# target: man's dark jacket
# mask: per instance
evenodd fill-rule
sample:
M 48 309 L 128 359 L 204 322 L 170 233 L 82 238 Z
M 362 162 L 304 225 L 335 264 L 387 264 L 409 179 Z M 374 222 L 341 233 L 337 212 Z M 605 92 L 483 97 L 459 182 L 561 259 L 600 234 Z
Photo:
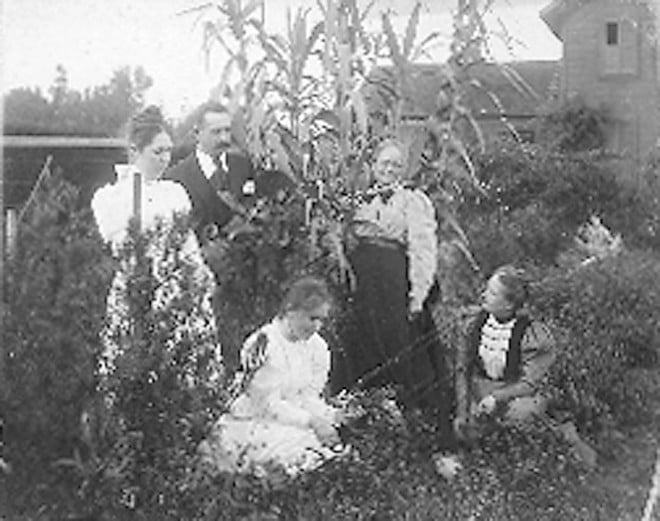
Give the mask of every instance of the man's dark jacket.
M 231 207 L 219 197 L 214 187 L 204 174 L 197 160 L 195 151 L 177 164 L 166 171 L 162 177 L 178 182 L 185 188 L 191 201 L 194 226 L 195 232 L 201 244 L 205 243 L 207 239 L 205 231 L 208 225 L 215 224 L 219 231 L 232 219 L 234 213 Z M 227 160 L 228 172 L 223 173 L 227 176 L 227 189 L 239 203 L 249 206 L 251 196 L 244 193 L 244 187 L 249 180 L 254 181 L 254 171 L 250 160 L 245 156 L 233 153 L 227 153 Z

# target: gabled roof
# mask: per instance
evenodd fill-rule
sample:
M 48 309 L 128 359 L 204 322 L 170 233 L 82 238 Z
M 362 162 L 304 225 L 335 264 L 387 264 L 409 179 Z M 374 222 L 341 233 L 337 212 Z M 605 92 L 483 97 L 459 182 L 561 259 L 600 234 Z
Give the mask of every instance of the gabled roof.
M 540 17 L 548 26 L 558 39 L 562 40 L 562 29 L 569 16 L 576 10 L 583 5 L 590 2 L 592 0 L 552 0 L 552 2 L 540 11 Z
M 562 41 L 562 30 L 566 22 L 571 15 L 580 8 L 595 0 L 552 0 L 552 2 L 540 11 L 540 16 L 543 20 L 557 37 Z M 641 5 L 648 5 L 649 0 L 621 0 L 629 3 L 632 2 Z
M 473 67 L 469 73 L 473 84 L 469 88 L 466 102 L 476 117 L 497 116 L 524 117 L 537 115 L 540 107 L 550 99 L 552 87 L 559 80 L 559 61 L 519 61 L 506 63 L 486 63 Z M 425 117 L 433 113 L 437 108 L 437 96 L 446 80 L 443 66 L 434 64 L 415 64 L 410 71 L 410 81 L 411 91 L 404 102 L 403 115 L 408 118 Z M 391 96 L 387 97 L 395 82 L 395 70 L 391 67 L 378 67 L 370 74 L 368 83 L 363 92 L 370 113 L 384 111 L 391 103 Z

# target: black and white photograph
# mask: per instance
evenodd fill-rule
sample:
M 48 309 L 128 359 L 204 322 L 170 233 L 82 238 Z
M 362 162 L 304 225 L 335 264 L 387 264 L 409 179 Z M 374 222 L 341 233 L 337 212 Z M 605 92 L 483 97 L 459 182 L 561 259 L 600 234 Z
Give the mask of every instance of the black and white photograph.
M 0 5 L 1 150 L 0 211 L 0 521 L 660 521 L 660 0 L 4 0 Z

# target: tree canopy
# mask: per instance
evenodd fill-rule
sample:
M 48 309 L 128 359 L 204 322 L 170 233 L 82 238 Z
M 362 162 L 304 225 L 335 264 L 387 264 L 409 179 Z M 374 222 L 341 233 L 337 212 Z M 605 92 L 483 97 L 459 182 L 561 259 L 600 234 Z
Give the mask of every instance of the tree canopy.
M 130 116 L 144 104 L 144 93 L 153 85 L 153 80 L 141 66 L 133 69 L 127 66 L 115 71 L 108 83 L 87 89 L 82 92 L 69 88 L 67 72 L 63 65 L 58 65 L 53 83 L 45 95 L 39 88 L 20 87 L 12 90 L 4 96 L 4 133 L 28 135 L 35 134 L 70 135 L 80 135 L 110 137 L 117 136 Z

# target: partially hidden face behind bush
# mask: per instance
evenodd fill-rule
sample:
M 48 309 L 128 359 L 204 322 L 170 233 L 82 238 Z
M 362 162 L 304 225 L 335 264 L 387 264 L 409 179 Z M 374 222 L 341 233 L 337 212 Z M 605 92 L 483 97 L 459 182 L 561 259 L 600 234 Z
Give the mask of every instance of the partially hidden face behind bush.
M 556 334 L 558 358 L 551 371 L 549 387 L 558 408 L 570 411 L 582 427 L 595 433 L 607 425 L 643 422 L 648 416 L 649 382 L 635 376 L 643 373 L 639 369 L 657 367 L 660 335 L 660 260 L 656 254 L 630 250 L 613 257 L 581 266 L 569 271 L 562 269 L 550 270 L 542 281 L 534 287 L 532 300 L 537 313 L 547 318 Z

